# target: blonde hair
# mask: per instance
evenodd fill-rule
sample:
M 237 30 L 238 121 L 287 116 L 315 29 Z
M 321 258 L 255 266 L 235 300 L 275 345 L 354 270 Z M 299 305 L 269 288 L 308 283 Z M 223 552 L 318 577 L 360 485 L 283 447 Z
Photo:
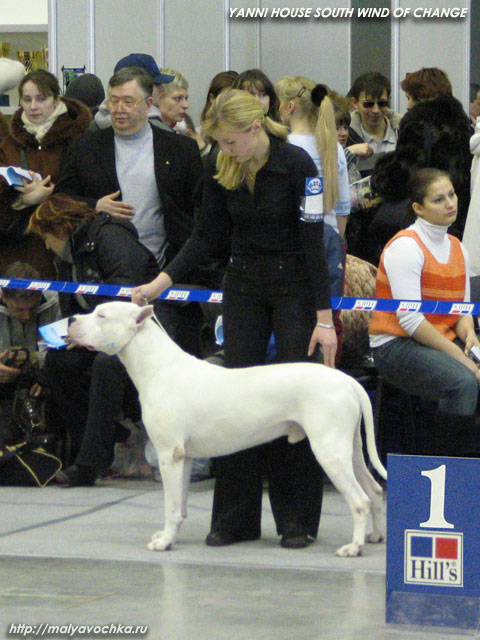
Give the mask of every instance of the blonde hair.
M 182 89 L 188 91 L 189 86 L 188 82 L 184 76 L 179 72 L 173 69 L 169 68 L 160 68 L 160 73 L 173 76 L 174 80 L 166 84 L 162 84 L 158 85 L 159 89 L 160 95 L 164 95 L 171 92 L 175 90 Z
M 251 95 L 248 91 L 236 89 L 227 89 L 220 94 L 212 104 L 202 125 L 203 134 L 216 139 L 219 131 L 229 133 L 237 133 L 249 131 L 254 121 L 260 121 L 266 132 L 283 140 L 287 139 L 288 129 L 265 115 L 261 106 L 255 97 Z M 214 177 L 223 186 L 227 189 L 232 190 L 236 188 L 246 179 L 248 171 L 247 163 L 239 163 L 232 157 L 224 154 L 220 151 L 217 157 L 217 173 Z
M 324 96 L 320 103 L 316 98 L 314 103 L 312 99 L 312 92 L 318 88 L 323 89 L 326 94 L 328 89 L 307 78 L 288 76 L 280 79 L 276 84 L 276 89 L 280 102 L 289 101 L 294 101 L 301 114 L 306 116 L 312 128 L 321 160 L 324 182 L 324 211 L 329 212 L 334 208 L 339 196 L 338 177 L 338 159 L 337 136 L 335 117 L 333 105 L 328 95 Z

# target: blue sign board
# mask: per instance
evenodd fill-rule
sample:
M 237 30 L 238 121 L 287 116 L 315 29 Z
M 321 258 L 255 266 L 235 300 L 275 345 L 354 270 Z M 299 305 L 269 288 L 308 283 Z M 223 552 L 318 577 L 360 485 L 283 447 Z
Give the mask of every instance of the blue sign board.
M 449 627 L 466 630 L 478 628 L 480 621 L 480 459 L 387 455 L 388 481 L 387 522 L 387 588 L 386 623 Z

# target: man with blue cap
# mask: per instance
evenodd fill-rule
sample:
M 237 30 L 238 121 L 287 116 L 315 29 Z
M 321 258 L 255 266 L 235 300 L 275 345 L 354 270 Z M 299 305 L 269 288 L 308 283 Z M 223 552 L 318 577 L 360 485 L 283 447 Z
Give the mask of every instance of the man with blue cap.
M 124 68 L 137 67 L 145 70 L 151 77 L 154 85 L 158 86 L 170 83 L 174 80 L 174 76 L 161 73 L 155 60 L 151 55 L 140 53 L 132 53 L 118 60 L 114 68 L 114 74 Z M 100 106 L 92 122 L 89 127 L 89 131 L 93 131 L 111 126 L 112 124 L 110 113 L 106 99 Z M 152 104 L 148 116 L 149 122 L 154 125 L 166 130 L 170 130 L 170 127 L 162 121 L 160 110 L 156 106 Z

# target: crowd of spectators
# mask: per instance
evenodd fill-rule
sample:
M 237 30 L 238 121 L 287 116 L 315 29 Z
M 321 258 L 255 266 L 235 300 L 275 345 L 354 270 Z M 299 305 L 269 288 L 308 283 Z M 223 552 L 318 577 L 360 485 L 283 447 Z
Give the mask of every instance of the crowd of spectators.
M 190 286 L 223 289 L 224 367 L 264 364 L 273 339 L 276 362 L 311 360 L 333 366 L 340 360 L 342 327 L 337 314 L 331 314 L 330 295 L 343 295 L 347 253 L 379 266 L 377 292 L 382 297 L 446 297 L 453 291 L 466 301 L 470 298 L 469 276 L 480 274 L 477 234 L 480 230 L 478 207 L 479 89 L 473 87 L 469 115 L 454 96 L 448 74 L 437 68 L 421 68 L 400 82 L 408 103 L 405 115 L 391 110 L 391 81 L 374 70 L 356 78 L 346 97 L 315 79 L 289 75 L 272 81 L 259 69 L 220 71 L 211 80 L 197 125 L 189 110 L 189 82 L 177 69 L 159 67 L 149 54 L 132 53 L 119 60 L 106 87 L 93 73 L 75 77 L 62 96 L 56 76 L 43 70 L 18 75 L 18 64 L 0 58 L 0 93 L 18 84 L 20 106 L 9 122 L 0 114 L 0 167 L 22 167 L 31 177 L 12 187 L 0 177 L 0 276 L 135 285 L 133 299 L 141 305 L 178 281 Z M 125 437 L 122 420 L 141 420 L 136 393 L 118 359 L 79 348 L 49 351 L 39 362 L 35 380 L 22 376 L 23 358 L 45 351 L 37 328 L 60 317 L 93 309 L 102 297 L 2 290 L 0 352 L 1 443 L 12 439 L 12 404 L 19 381 L 27 379 L 33 396 L 45 394 L 47 428 L 70 445 L 62 449 L 64 467 L 56 479 L 65 486 L 93 485 L 112 465 L 116 441 Z M 472 323 L 465 319 L 446 321 L 410 314 L 373 315 L 371 345 L 380 374 L 412 394 L 423 375 L 439 407 L 432 419 L 438 427 L 434 454 L 476 454 L 473 390 L 477 389 L 478 371 L 467 352 L 478 343 Z M 216 481 L 212 525 L 206 544 L 217 546 L 260 537 L 261 490 L 267 477 L 271 504 L 283 547 L 305 547 L 317 536 L 322 500 L 322 473 L 307 444 L 289 445 L 282 441 L 215 460 Z M 155 300 L 155 312 L 168 333 L 183 348 L 198 357 L 205 357 L 205 337 L 211 334 L 212 315 L 197 305 Z M 417 362 L 434 356 L 446 373 L 437 387 Z M 452 401 L 451 358 L 465 379 L 462 398 Z M 395 373 L 400 368 L 399 344 L 409 357 L 402 380 Z M 432 290 L 424 287 L 423 271 L 436 282 Z M 406 212 L 416 216 L 406 231 Z M 456 282 L 442 280 L 453 269 Z M 401 275 L 407 256 L 409 272 Z M 460 243 L 465 231 L 466 248 Z

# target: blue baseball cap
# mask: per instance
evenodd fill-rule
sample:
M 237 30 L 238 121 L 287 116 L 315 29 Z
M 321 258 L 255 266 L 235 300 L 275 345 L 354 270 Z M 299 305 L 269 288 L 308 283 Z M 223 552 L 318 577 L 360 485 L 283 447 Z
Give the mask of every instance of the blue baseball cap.
M 117 73 L 120 69 L 128 67 L 139 67 L 145 70 L 152 78 L 154 84 L 168 84 L 174 80 L 174 76 L 161 73 L 153 57 L 148 54 L 132 53 L 118 61 L 114 69 L 114 73 Z

